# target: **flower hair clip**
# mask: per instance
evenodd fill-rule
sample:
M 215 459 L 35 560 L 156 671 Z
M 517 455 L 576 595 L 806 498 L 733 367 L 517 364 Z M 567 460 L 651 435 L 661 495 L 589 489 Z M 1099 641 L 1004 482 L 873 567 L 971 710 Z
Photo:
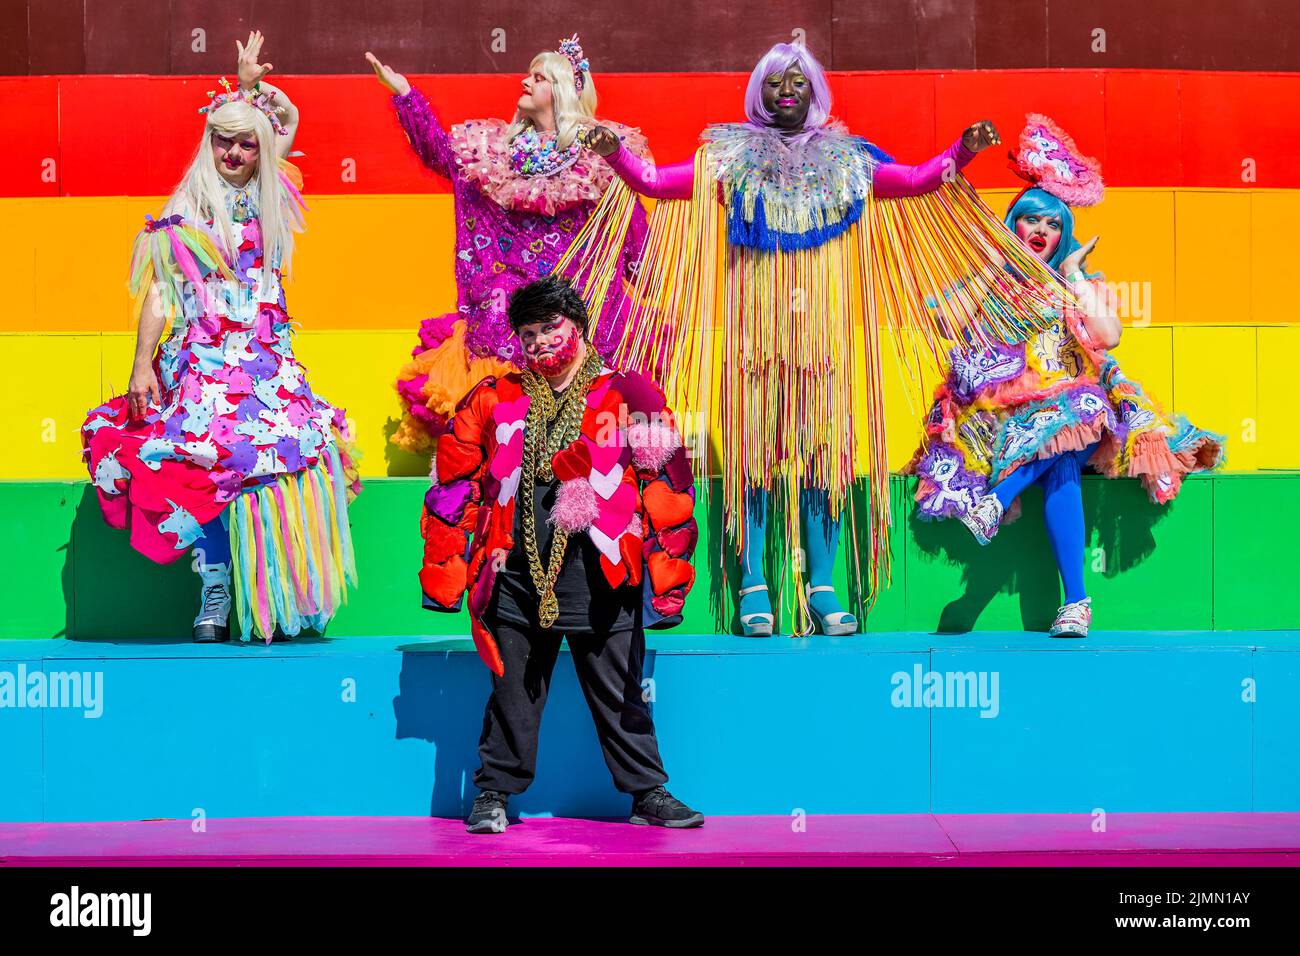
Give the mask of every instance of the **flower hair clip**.
M 252 90 L 244 90 L 240 88 L 233 88 L 224 76 L 218 79 L 223 91 L 212 90 L 207 93 L 211 103 L 198 109 L 199 113 L 205 114 L 215 110 L 229 102 L 242 101 L 258 109 L 266 115 L 278 135 L 287 135 L 287 131 L 277 115 L 281 109 L 273 105 L 273 96 L 261 91 L 256 87 Z
M 580 44 L 578 34 L 575 33 L 571 38 L 560 40 L 558 52 L 570 60 L 573 65 L 575 88 L 581 94 L 585 83 L 583 74 L 589 72 L 590 68 L 589 63 Z

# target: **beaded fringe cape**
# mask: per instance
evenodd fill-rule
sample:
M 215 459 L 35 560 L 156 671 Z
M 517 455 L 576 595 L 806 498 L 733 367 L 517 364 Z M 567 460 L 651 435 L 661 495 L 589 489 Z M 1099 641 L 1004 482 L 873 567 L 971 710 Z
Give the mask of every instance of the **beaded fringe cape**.
M 1055 273 L 1028 252 L 959 173 L 930 194 L 900 199 L 874 199 L 871 173 L 889 157 L 835 123 L 796 138 L 741 123 L 706 129 L 696 155 L 693 197 L 658 202 L 652 212 L 641 267 L 627 301 L 630 315 L 616 361 L 658 380 L 683 421 L 691 421 L 715 449 L 700 456 L 698 474 L 721 476 L 723 521 L 738 550 L 744 547 L 744 494 L 752 486 L 774 491 L 788 539 L 797 634 L 811 628 L 802 571 L 798 491 L 803 484 L 827 490 L 832 516 L 839 518 L 858 479 L 867 489 L 865 534 L 852 533 L 851 579 L 868 608 L 889 570 L 890 503 L 886 447 L 882 340 L 888 339 L 908 381 L 941 367 L 948 342 L 968 331 L 976 340 L 1013 341 L 1042 326 L 1067 294 Z M 590 313 L 600 316 L 637 197 L 616 180 L 556 268 L 578 261 Z

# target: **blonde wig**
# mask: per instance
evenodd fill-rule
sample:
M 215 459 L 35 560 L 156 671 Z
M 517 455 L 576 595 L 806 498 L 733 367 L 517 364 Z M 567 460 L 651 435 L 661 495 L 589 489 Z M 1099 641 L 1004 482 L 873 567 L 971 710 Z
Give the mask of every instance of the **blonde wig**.
M 540 72 L 551 84 L 557 147 L 566 150 L 573 142 L 583 127 L 594 125 L 597 96 L 593 79 L 589 71 L 583 73 L 583 88 L 580 94 L 576 87 L 572 62 L 560 52 L 546 51 L 537 55 L 530 64 L 529 72 Z M 531 126 L 530 120 L 517 111 L 513 121 L 506 133 L 510 138 Z
M 214 135 L 235 139 L 253 134 L 259 145 L 257 166 L 247 187 L 256 196 L 265 263 L 287 273 L 291 263 L 294 233 L 303 229 L 303 223 L 281 180 L 276 150 L 277 135 L 265 113 L 248 103 L 236 100 L 228 102 L 206 114 L 204 131 L 189 167 L 167 202 L 166 214 L 180 214 L 197 223 L 212 220 L 212 228 L 227 259 L 233 262 L 239 245 L 235 225 L 228 216 L 224 194 L 231 187 L 218 172 L 214 144 Z

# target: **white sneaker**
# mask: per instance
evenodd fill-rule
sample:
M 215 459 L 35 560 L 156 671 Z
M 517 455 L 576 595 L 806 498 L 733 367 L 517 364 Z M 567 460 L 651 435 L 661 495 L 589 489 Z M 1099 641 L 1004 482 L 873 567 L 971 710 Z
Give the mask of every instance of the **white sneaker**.
M 231 582 L 231 570 L 228 564 L 204 566 L 200 572 L 202 583 L 200 611 L 194 622 L 192 635 L 195 642 L 204 643 L 224 642 L 229 640 L 229 628 L 228 624 L 232 601 Z
M 1049 637 L 1076 638 L 1084 638 L 1088 636 L 1091 620 L 1091 598 L 1086 598 L 1081 601 L 1069 603 L 1060 608 L 1049 631 Z
M 975 506 L 959 516 L 961 521 L 971 532 L 980 545 L 987 545 L 998 532 L 1004 512 L 1003 506 L 996 495 L 986 494 L 979 499 Z

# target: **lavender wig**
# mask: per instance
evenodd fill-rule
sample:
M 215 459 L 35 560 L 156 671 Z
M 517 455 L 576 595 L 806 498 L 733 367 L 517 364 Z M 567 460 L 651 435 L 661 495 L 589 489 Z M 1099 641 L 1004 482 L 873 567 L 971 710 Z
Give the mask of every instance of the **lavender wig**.
M 812 94 L 804 129 L 812 130 L 825 124 L 830 116 L 832 96 L 824 68 L 811 52 L 801 44 L 778 43 L 771 47 L 758 62 L 750 76 L 745 95 L 745 111 L 750 123 L 760 126 L 772 126 L 773 116 L 763 107 L 762 96 L 763 83 L 773 74 L 781 74 L 792 65 L 796 65 L 812 85 Z

